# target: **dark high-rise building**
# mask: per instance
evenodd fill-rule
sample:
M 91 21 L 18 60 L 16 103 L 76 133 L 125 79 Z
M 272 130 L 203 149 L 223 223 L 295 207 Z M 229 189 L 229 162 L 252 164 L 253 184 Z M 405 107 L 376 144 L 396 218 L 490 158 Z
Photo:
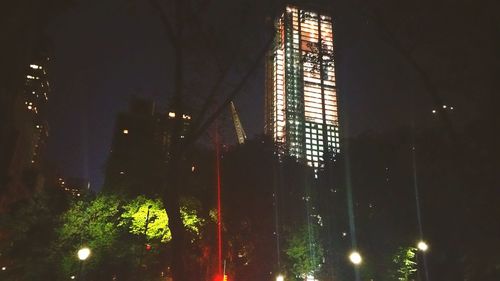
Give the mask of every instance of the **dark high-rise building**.
M 50 86 L 48 77 L 49 57 L 45 51 L 41 51 L 34 57 L 26 68 L 23 79 L 24 83 L 13 105 L 12 118 L 10 126 L 11 130 L 7 137 L 8 143 L 6 144 L 5 155 L 2 155 L 2 165 L 4 165 L 6 179 L 2 182 L 4 188 L 0 195 L 0 209 L 9 203 L 23 197 L 27 196 L 36 189 L 42 188 L 44 184 L 44 178 L 42 173 L 43 157 L 48 136 L 49 130 L 47 119 L 47 111 L 48 101 L 50 94 Z
M 30 64 L 27 73 L 25 82 L 24 105 L 31 118 L 31 121 L 34 127 L 33 140 L 31 148 L 31 163 L 38 165 L 42 158 L 43 149 L 45 146 L 49 131 L 47 119 L 47 109 L 50 90 L 50 86 L 47 73 L 48 57 L 42 57 Z
M 334 58 L 334 36 L 331 15 L 288 5 L 275 22 L 276 29 L 275 43 L 268 57 L 266 69 L 265 131 L 277 144 L 280 148 L 280 152 L 293 156 L 310 166 L 316 168 L 321 167 L 325 153 L 334 154 L 339 152 L 339 129 Z
M 165 171 L 165 164 L 168 160 L 174 122 L 175 118 L 182 118 L 183 124 L 180 138 L 184 137 L 191 119 L 190 115 L 155 110 L 155 104 L 151 101 L 135 98 L 130 102 L 128 111 L 119 113 L 116 120 L 111 149 L 107 164 L 104 186 L 104 190 L 130 195 L 151 194 L 160 188 Z

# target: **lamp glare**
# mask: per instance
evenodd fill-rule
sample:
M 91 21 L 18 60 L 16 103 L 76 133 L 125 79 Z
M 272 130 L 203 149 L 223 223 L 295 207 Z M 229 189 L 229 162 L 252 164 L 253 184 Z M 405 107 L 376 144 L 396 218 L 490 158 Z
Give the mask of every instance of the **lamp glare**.
M 83 261 L 87 259 L 90 255 L 91 252 L 89 248 L 85 247 L 86 248 L 82 248 L 78 251 L 77 255 L 78 253 L 78 258 Z
M 360 254 L 356 251 L 352 252 L 349 256 L 350 261 L 355 265 L 358 265 L 362 263 L 362 258 Z
M 419 243 L 418 241 L 417 248 L 420 250 L 424 252 L 428 250 L 429 247 L 427 243 L 423 241 L 420 241 Z

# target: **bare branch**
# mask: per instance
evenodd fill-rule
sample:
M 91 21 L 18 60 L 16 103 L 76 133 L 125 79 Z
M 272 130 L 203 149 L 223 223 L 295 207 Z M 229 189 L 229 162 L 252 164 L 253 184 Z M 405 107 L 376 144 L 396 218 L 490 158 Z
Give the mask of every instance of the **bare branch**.
M 238 84 L 234 90 L 228 95 L 224 101 L 207 119 L 200 127 L 200 128 L 192 133 L 187 139 L 186 143 L 188 144 L 195 141 L 215 120 L 230 103 L 235 97 L 239 93 L 255 70 L 260 66 L 260 62 L 265 56 L 275 39 L 271 36 L 270 38 L 258 55 L 254 62 L 251 66 L 249 70 Z

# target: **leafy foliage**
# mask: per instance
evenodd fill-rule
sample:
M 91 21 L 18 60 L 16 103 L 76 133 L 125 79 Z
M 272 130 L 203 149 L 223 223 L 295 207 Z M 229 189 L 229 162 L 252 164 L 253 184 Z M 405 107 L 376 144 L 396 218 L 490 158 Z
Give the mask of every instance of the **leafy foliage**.
M 2 273 L 2 280 L 49 280 L 53 278 L 52 255 L 51 248 L 48 246 L 54 238 L 53 230 L 57 222 L 55 218 L 57 215 L 57 207 L 51 203 L 48 195 L 43 193 L 37 193 L 30 199 L 20 202 L 14 207 L 14 211 L 1 217 L 0 224 L 0 258 L 2 265 L 7 267 L 7 271 Z
M 319 240 L 318 230 L 318 226 L 314 224 L 300 226 L 299 229 L 291 234 L 288 240 L 288 244 L 285 252 L 291 262 L 291 269 L 295 276 L 303 278 L 310 274 L 313 274 L 320 269 L 324 254 L 323 248 Z
M 198 215 L 200 208 L 200 203 L 196 199 L 192 198 L 181 198 L 180 203 L 181 201 L 181 217 L 185 228 L 197 236 L 201 235 L 200 234 L 200 230 L 201 226 L 205 223 L 205 220 Z
M 64 273 L 68 274 L 76 272 L 79 265 L 75 255 L 79 247 L 86 246 L 92 249 L 92 258 L 89 259 L 91 268 L 103 261 L 107 253 L 113 251 L 113 247 L 117 241 L 120 234 L 119 221 L 119 207 L 121 203 L 120 199 L 115 196 L 99 196 L 90 202 L 82 201 L 75 202 L 67 212 L 62 215 L 61 220 L 62 224 L 58 231 L 58 241 L 57 243 L 61 257 L 61 265 Z
M 415 260 L 416 254 L 417 249 L 413 247 L 400 247 L 397 252 L 394 256 L 392 260 L 396 266 L 396 270 L 394 274 L 395 279 L 402 281 L 410 281 L 417 270 L 417 264 Z
M 160 254 L 160 244 L 165 244 L 171 240 L 171 234 L 168 225 L 168 216 L 159 199 L 151 199 L 144 196 L 140 196 L 129 201 L 117 196 L 107 195 L 101 195 L 93 200 L 75 202 L 71 208 L 61 216 L 61 225 L 58 231 L 57 250 L 62 276 L 68 276 L 77 272 L 80 265 L 76 257 L 77 249 L 85 245 L 92 250 L 91 258 L 86 261 L 86 269 L 93 277 L 106 278 L 110 273 L 109 268 L 125 277 L 138 272 L 137 267 L 142 266 L 147 262 L 150 266 L 154 262 L 152 257 Z M 187 229 L 196 234 L 202 224 L 203 220 L 198 217 L 196 210 L 190 208 L 196 205 L 195 199 L 188 205 L 183 205 L 182 214 Z M 144 249 L 144 243 L 149 240 L 158 244 L 154 251 L 149 251 L 146 256 Z
M 171 240 L 171 234 L 168 225 L 168 216 L 160 200 L 158 199 L 150 199 L 143 196 L 139 196 L 123 207 L 124 211 L 121 215 L 122 220 L 118 225 L 128 227 L 130 233 L 137 235 L 143 235 L 145 234 L 148 239 L 155 239 L 165 243 Z M 147 231 L 146 228 L 146 222 L 147 224 Z

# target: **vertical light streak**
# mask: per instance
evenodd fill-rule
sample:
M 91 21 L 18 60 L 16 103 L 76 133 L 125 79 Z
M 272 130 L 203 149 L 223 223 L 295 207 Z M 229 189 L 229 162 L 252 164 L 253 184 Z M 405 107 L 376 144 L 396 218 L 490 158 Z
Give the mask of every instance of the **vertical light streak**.
M 218 126 L 216 121 L 215 128 L 215 135 L 216 157 L 216 167 L 217 189 L 217 227 L 218 249 L 218 272 L 219 276 L 223 276 L 222 263 L 222 234 L 221 230 L 222 230 L 221 226 L 222 222 L 221 207 L 221 182 L 220 159 L 220 143 L 219 139 Z

